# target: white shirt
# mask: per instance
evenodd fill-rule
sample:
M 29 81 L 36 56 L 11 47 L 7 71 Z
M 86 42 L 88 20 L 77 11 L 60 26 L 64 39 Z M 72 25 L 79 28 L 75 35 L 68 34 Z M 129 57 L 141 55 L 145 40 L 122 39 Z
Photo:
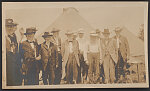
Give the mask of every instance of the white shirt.
M 59 44 L 59 38 L 58 37 L 54 37 L 57 47 L 57 50 L 60 51 Z
M 49 50 L 50 43 L 46 43 L 46 44 Z
M 83 38 L 78 38 L 77 41 L 78 39 L 79 47 L 80 51 L 84 52 L 84 51 L 85 45 L 84 47 L 85 43 L 85 42 Z
M 72 53 L 73 52 L 72 48 L 73 48 L 72 42 L 69 42 L 69 53 Z
M 117 39 L 117 48 L 119 48 L 119 41 L 120 41 L 118 36 Z
M 58 38 L 55 37 L 56 44 L 58 45 Z
M 91 52 L 95 52 L 93 53 L 98 52 L 99 52 L 99 47 L 97 43 L 93 44 L 90 43 L 89 46 L 89 51 Z
M 36 58 L 37 55 L 36 54 L 36 46 L 35 48 L 34 43 L 30 43 L 30 44 L 32 48 L 33 50 L 34 48 L 35 54 L 34 52 Z
M 85 60 L 87 60 L 87 43 L 85 39 L 83 38 L 77 38 L 79 45 L 79 49 L 83 54 Z
M 30 43 L 30 44 L 32 48 L 33 50 L 34 48 L 34 43 Z

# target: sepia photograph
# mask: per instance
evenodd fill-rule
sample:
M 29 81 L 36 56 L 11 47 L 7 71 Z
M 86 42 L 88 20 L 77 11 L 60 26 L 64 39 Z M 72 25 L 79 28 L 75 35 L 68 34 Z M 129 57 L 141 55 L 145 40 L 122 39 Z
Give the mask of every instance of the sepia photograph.
M 49 89 L 72 88 L 149 88 L 148 53 L 148 2 L 143 2 L 2 2 L 2 89 Z

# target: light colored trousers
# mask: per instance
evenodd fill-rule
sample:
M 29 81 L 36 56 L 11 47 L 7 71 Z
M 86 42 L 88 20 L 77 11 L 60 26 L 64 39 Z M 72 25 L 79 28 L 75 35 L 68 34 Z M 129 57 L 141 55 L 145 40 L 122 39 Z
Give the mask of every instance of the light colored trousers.
M 103 64 L 104 69 L 105 81 L 112 82 L 114 82 L 115 78 L 115 64 L 111 56 L 108 54 L 109 55 L 105 55 L 103 61 L 104 61 Z

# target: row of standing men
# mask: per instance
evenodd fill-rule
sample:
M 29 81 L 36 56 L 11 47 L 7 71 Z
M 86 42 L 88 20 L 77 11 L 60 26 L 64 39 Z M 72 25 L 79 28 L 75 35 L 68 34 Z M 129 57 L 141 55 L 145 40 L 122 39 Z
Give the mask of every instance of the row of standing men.
M 64 80 L 69 84 L 75 83 L 84 83 L 87 79 L 89 83 L 98 83 L 104 77 L 104 83 L 112 83 L 120 81 L 120 77 L 123 77 L 125 80 L 126 63 L 129 58 L 130 54 L 128 42 L 126 38 L 119 33 L 123 30 L 119 27 L 115 28 L 116 35 L 112 38 L 108 38 L 110 34 L 109 29 L 104 29 L 104 32 L 102 32 L 104 38 L 101 37 L 101 32 L 98 30 L 90 33 L 90 42 L 87 44 L 83 38 L 85 33 L 81 29 L 78 34 L 79 38 L 72 32 L 66 32 L 67 39 L 62 44 L 59 35 L 59 29 L 53 29 L 51 33 L 45 32 L 42 36 L 45 40 L 40 46 L 34 36 L 37 30 L 36 28 L 32 27 L 26 29 L 26 33 L 23 33 L 20 29 L 20 34 L 26 36 L 27 40 L 23 41 L 17 41 L 17 37 L 15 33 L 18 24 L 13 22 L 13 19 L 6 19 L 6 30 L 7 34 L 6 39 L 6 69 L 7 85 L 11 86 L 18 85 L 22 85 L 22 79 L 24 79 L 24 85 L 39 85 L 39 73 L 42 69 L 42 80 L 45 85 L 50 84 L 60 84 L 62 78 Z

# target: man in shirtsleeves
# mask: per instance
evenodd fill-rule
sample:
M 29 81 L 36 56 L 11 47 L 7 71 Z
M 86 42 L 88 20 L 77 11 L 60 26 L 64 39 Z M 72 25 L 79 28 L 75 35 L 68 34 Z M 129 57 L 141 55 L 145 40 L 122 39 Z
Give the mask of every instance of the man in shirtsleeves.
M 90 43 L 88 45 L 87 57 L 88 61 L 87 59 L 89 66 L 88 74 L 89 80 L 89 82 L 92 84 L 96 84 L 98 82 L 100 70 L 99 72 L 99 64 L 101 59 L 100 56 L 101 53 L 100 52 L 98 40 L 98 35 L 94 32 L 96 31 L 90 33 Z
M 23 58 L 23 67 L 22 65 L 24 72 L 25 70 L 25 79 L 24 84 L 27 85 L 38 85 L 39 83 L 39 61 L 41 57 L 39 54 L 39 47 L 37 41 L 34 37 L 34 36 L 36 32 L 37 31 L 35 27 L 29 27 L 31 28 L 26 28 L 26 33 L 23 34 L 26 35 L 27 40 L 26 40 L 22 42 Z
M 65 41 L 62 47 L 62 52 L 63 56 L 62 54 L 63 60 L 63 71 L 65 71 L 66 71 L 66 79 L 68 84 L 71 83 L 77 84 L 75 83 L 77 83 L 78 75 L 78 67 L 80 67 L 79 58 L 78 56 L 79 52 L 79 46 L 78 41 L 77 43 L 74 39 L 73 41 L 73 33 L 71 32 L 67 32 L 66 34 L 68 39 Z M 65 77 L 65 73 L 63 72 L 63 74 L 62 78 L 63 78 Z
M 54 42 L 57 47 L 58 55 L 58 68 L 56 68 L 55 73 L 56 73 L 55 76 L 56 74 L 55 80 L 55 84 L 60 84 L 62 74 L 61 69 L 62 71 L 62 61 L 61 48 L 61 37 L 60 39 L 59 34 L 60 30 L 59 29 L 55 29 L 55 28 L 50 32 L 53 33 Z
M 88 70 L 88 65 L 87 65 L 85 60 L 87 60 L 86 49 L 87 48 L 86 44 L 86 40 L 84 38 L 84 33 L 82 28 L 80 28 L 78 34 L 78 38 L 77 39 L 79 43 L 79 54 L 80 66 L 81 64 L 80 68 L 81 74 L 80 73 L 81 77 L 81 80 L 80 78 L 82 84 L 83 83 L 84 83 L 87 78 Z
M 21 85 L 22 83 L 22 75 L 20 69 L 21 71 L 21 56 L 19 54 L 19 43 L 20 43 L 17 39 L 17 37 L 15 33 L 16 29 L 17 31 L 17 26 L 18 24 L 13 22 L 13 19 L 6 19 L 5 22 L 6 22 L 5 24 L 7 36 L 6 37 L 6 78 L 7 84 L 8 86 L 12 86 Z

